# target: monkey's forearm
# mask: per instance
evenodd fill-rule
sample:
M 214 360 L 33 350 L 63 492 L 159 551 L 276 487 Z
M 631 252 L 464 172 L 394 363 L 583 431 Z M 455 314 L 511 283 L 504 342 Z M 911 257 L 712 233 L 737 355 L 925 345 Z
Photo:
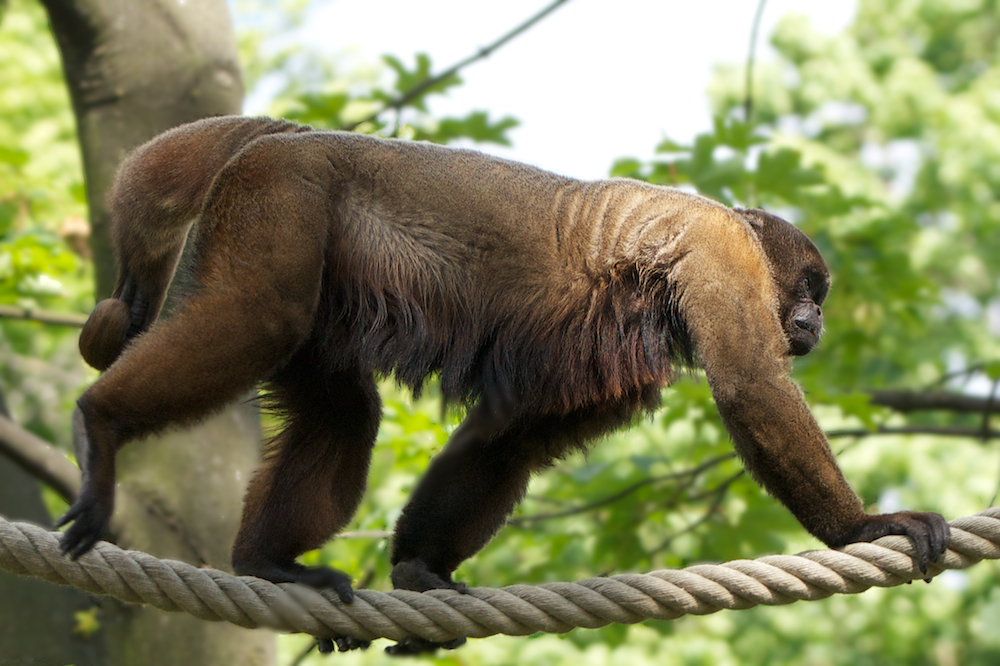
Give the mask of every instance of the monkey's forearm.
M 754 478 L 773 496 L 783 503 L 809 532 L 830 546 L 841 546 L 866 518 L 861 501 L 848 484 L 840 470 L 824 436 L 791 381 L 786 380 L 744 386 L 732 395 L 716 397 L 718 408 L 734 441 L 735 448 Z

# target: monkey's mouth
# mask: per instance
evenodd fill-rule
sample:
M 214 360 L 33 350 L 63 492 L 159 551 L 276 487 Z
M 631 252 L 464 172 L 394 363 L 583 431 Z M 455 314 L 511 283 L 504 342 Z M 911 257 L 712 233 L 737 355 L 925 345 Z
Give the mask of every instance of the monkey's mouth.
M 789 343 L 789 355 L 794 356 L 802 356 L 807 354 L 815 347 L 819 340 L 820 336 L 820 329 L 809 329 L 800 327 L 796 330 L 794 335 L 790 336 Z

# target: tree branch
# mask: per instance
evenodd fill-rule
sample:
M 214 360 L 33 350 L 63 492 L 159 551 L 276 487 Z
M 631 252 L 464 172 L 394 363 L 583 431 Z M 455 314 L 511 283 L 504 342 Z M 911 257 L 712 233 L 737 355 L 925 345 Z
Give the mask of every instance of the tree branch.
M 507 524 L 520 527 L 543 520 L 564 517 L 589 511 L 615 502 L 644 487 L 661 481 L 688 477 L 692 480 L 712 467 L 735 457 L 735 453 L 727 453 L 708 460 L 693 468 L 678 472 L 647 478 L 633 484 L 614 494 L 588 504 L 560 511 L 508 519 Z
M 364 119 L 341 128 L 346 131 L 353 130 L 363 123 L 375 121 L 382 113 L 391 109 L 398 111 L 432 87 L 454 75 L 467 66 L 482 59 L 489 57 L 496 50 L 540 21 L 568 0 L 556 0 L 521 24 L 492 43 L 485 47 L 481 47 L 477 52 L 454 65 L 440 74 L 426 79 L 392 100 L 379 110 Z
M 7 305 L 0 305 L 0 318 L 22 319 L 39 322 L 44 324 L 82 327 L 87 320 L 88 315 L 76 313 L 51 312 L 42 310 L 28 309 Z
M 996 405 L 989 399 L 942 391 L 933 391 L 919 392 L 899 390 L 876 390 L 870 392 L 872 404 L 887 407 L 903 413 L 928 410 L 944 410 L 965 413 L 975 413 L 979 414 L 996 411 L 1000 411 L 1000 405 Z
M 662 551 L 669 547 L 673 541 L 684 534 L 692 532 L 707 521 L 718 511 L 731 485 L 746 472 L 741 470 L 714 488 L 691 499 L 702 499 L 708 496 L 713 496 L 713 500 L 702 516 L 679 531 L 667 537 L 660 545 L 649 551 L 650 556 Z
M 753 107 L 753 92 L 752 77 L 753 71 L 757 38 L 760 24 L 764 9 L 766 4 L 766 0 L 760 0 L 754 18 L 751 35 L 745 75 L 744 121 L 748 126 L 751 122 Z
M 32 433 L 22 428 L 5 416 L 0 416 L 0 454 L 6 456 L 30 475 L 56 491 L 62 498 L 71 503 L 75 500 L 81 486 L 81 471 L 67 459 L 63 453 Z
M 982 411 L 982 419 L 981 423 L 982 437 L 984 443 L 988 438 L 990 417 L 995 407 L 995 401 L 997 394 L 998 386 L 1000 386 L 1000 379 L 996 379 L 993 383 L 990 394 Z
M 863 428 L 835 430 L 826 433 L 828 439 L 851 437 L 861 437 L 881 435 L 928 435 L 966 437 L 985 439 L 1000 438 L 1000 430 L 984 430 L 978 427 L 915 425 L 890 427 L 880 426 L 874 430 Z
M 937 386 L 941 386 L 953 379 L 964 376 L 968 376 L 981 371 L 988 365 L 984 362 L 974 364 L 962 369 L 946 373 L 939 378 L 933 385 Z

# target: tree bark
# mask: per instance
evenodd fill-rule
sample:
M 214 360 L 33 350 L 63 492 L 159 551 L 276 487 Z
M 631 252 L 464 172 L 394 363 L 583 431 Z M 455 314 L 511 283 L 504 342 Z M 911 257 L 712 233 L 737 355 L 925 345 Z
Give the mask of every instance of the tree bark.
M 87 638 L 73 633 L 75 622 L 74 612 L 91 609 L 95 603 L 88 595 L 72 588 L 53 585 L 41 580 L 1 572 L 0 577 L 0 663 L 4 666 L 23 666 L 72 663 L 81 666 L 105 663 L 106 654 L 103 634 Z M 49 527 L 52 522 L 42 501 L 38 483 L 7 458 L 0 456 L 0 514 L 13 520 L 25 520 Z M 0 393 L 0 415 L 10 418 L 1 392 Z
M 224 0 L 161 2 L 153 0 L 43 0 L 60 50 L 77 121 L 84 165 L 92 228 L 91 241 L 97 269 L 97 293 L 100 298 L 110 294 L 115 277 L 104 197 L 118 163 L 127 151 L 169 128 L 207 116 L 240 113 L 242 105 L 242 86 L 231 19 Z
M 153 0 L 43 0 L 58 44 L 78 126 L 90 212 L 98 299 L 111 294 L 116 271 L 104 198 L 120 159 L 131 149 L 167 129 L 206 116 L 240 113 L 242 101 L 242 87 L 233 31 L 225 0 L 193 0 L 164 3 Z M 257 412 L 245 404 L 233 406 L 198 427 L 129 444 L 117 458 L 121 491 L 115 519 L 120 544 L 158 555 L 227 569 L 229 548 L 238 523 L 243 492 L 257 460 L 260 438 Z M 268 632 L 247 630 L 222 623 L 207 623 L 192 617 L 106 602 L 101 618 L 112 666 L 267 664 L 274 663 L 274 635 Z

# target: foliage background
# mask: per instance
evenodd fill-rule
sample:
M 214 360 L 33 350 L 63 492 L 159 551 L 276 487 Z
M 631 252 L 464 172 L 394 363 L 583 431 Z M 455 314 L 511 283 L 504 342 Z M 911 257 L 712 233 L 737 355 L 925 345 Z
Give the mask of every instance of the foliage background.
M 865 0 L 851 29 L 832 37 L 819 34 L 802 17 L 788 16 L 770 38 L 780 58 L 754 69 L 753 116 L 745 117 L 744 65 L 720 66 L 709 90 L 715 115 L 714 129 L 686 146 L 664 139 L 653 161 L 622 157 L 609 173 L 694 189 L 728 203 L 769 208 L 793 220 L 816 241 L 835 274 L 835 287 L 826 306 L 827 328 L 821 348 L 796 363 L 795 375 L 827 430 L 902 425 L 982 425 L 982 416 L 934 412 L 905 416 L 871 405 L 867 391 L 882 388 L 940 388 L 989 395 L 1000 376 L 1000 166 L 1000 6 L 988 0 Z M 694 374 L 671 386 L 659 413 L 536 479 L 512 524 L 482 554 L 462 566 L 457 576 L 475 586 L 564 580 L 821 547 L 740 471 L 704 381 Z M 1000 564 L 988 563 L 935 581 L 807 604 L 552 636 L 484 639 L 426 661 L 461 664 L 758 664 L 993 664 L 1000 661 Z M 86 313 L 92 305 L 92 271 L 78 233 L 85 209 L 80 162 L 64 83 L 42 10 L 30 0 L 11 0 L 0 22 L 0 291 L 0 303 Z M 923 436 L 833 439 L 847 477 L 872 509 L 922 508 L 951 517 L 970 514 L 995 502 L 1000 473 L 996 440 Z M 365 69 L 348 71 L 304 48 L 267 49 L 276 34 L 302 18 L 303 3 L 282 6 L 283 25 L 264 30 L 254 18 L 269 9 L 248 2 L 236 4 L 248 85 L 275 72 L 285 83 L 273 100 L 271 113 L 330 128 L 355 123 L 438 68 L 425 55 L 397 54 Z M 460 415 L 441 414 L 433 385 L 419 401 L 385 382 L 385 416 L 365 501 L 350 530 L 370 534 L 334 541 L 306 558 L 335 564 L 379 590 L 388 588 L 387 539 L 369 536 L 389 530 L 429 457 L 439 451 Z M 93 375 L 77 360 L 74 331 L 2 318 L 0 325 L 0 383 L 19 423 L 66 447 L 71 402 Z M 432 118 L 422 97 L 402 110 L 362 123 L 357 130 L 444 142 L 459 139 L 502 144 L 516 120 L 477 110 L 458 118 Z M 281 664 L 294 661 L 311 644 L 307 636 L 282 638 Z M 386 659 L 377 648 L 337 657 L 339 664 L 376 663 Z M 455 76 L 427 92 L 441 95 L 461 81 Z M 314 653 L 304 663 L 323 663 Z

